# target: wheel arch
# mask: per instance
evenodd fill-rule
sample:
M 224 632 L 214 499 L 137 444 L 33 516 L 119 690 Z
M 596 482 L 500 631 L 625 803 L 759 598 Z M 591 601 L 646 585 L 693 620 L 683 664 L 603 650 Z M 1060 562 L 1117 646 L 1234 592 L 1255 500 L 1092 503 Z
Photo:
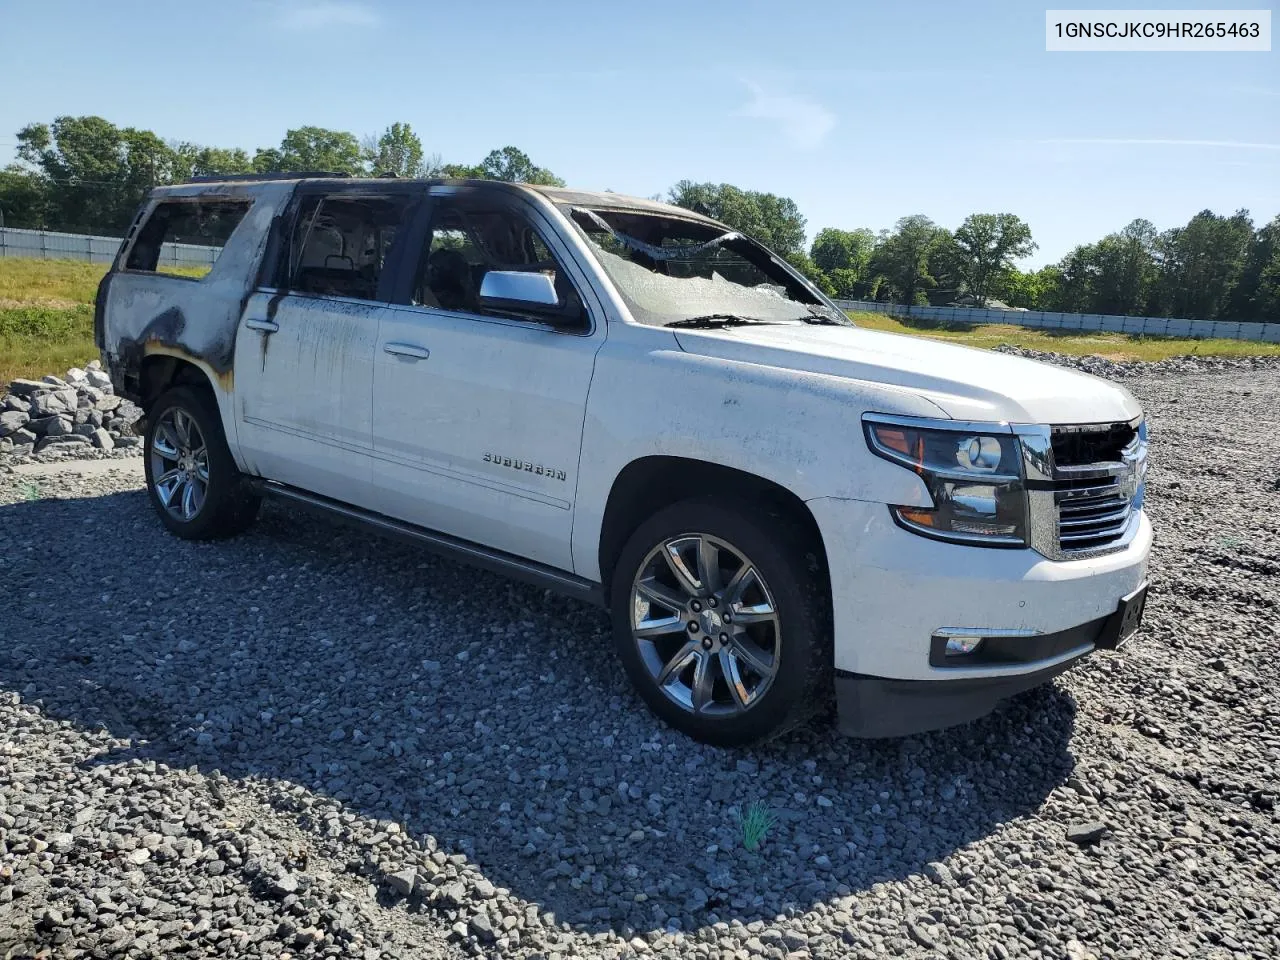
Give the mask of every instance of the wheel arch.
M 143 435 L 153 407 L 166 391 L 178 386 L 189 386 L 208 392 L 221 421 L 223 433 L 238 469 L 244 472 L 251 472 L 241 458 L 236 441 L 237 433 L 232 410 L 230 376 L 220 376 L 209 365 L 185 353 L 161 348 L 148 351 L 138 365 L 136 400 L 145 412 L 134 429 L 139 435 Z
M 616 561 L 628 538 L 647 518 L 668 505 L 697 496 L 716 495 L 731 500 L 754 502 L 782 514 L 800 525 L 815 547 L 825 575 L 827 567 L 826 550 L 819 526 L 811 511 L 799 496 L 776 482 L 739 469 L 680 456 L 650 455 L 631 461 L 616 476 L 607 498 L 600 531 L 598 554 L 602 588 L 607 603 Z
M 155 352 L 147 355 L 140 363 L 138 376 L 140 405 L 149 413 L 154 404 L 165 391 L 179 385 L 188 385 L 210 390 L 216 398 L 217 392 L 214 386 L 217 379 L 212 370 L 187 357 L 169 353 Z

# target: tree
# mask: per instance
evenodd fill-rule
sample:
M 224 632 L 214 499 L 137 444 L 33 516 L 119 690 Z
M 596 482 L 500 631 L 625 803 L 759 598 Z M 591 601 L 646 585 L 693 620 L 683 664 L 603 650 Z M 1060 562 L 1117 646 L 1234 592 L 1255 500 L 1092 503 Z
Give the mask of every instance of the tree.
M 807 253 L 801 249 L 801 251 L 785 254 L 783 258 L 793 267 L 802 274 L 814 281 L 817 285 L 830 295 L 829 283 L 823 284 L 824 278 L 822 272 L 815 265 Z
M 938 255 L 950 242 L 950 233 L 923 215 L 913 215 L 901 219 L 896 223 L 894 232 L 883 237 L 875 249 L 871 264 L 871 271 L 882 276 L 883 282 L 879 288 L 879 293 L 905 305 L 927 302 L 926 291 L 938 284 L 930 269 L 930 258 L 938 259 Z
M 1110 234 L 1093 244 L 1079 246 L 1070 252 L 1060 263 L 1061 280 L 1051 309 L 1068 311 L 1122 315 L 1143 314 L 1152 309 L 1151 298 L 1160 273 L 1156 257 L 1158 237 L 1154 226 L 1148 221 L 1139 219 L 1132 222 L 1118 233 Z
M 1269 223 L 1257 230 L 1251 239 L 1240 278 L 1221 314 L 1222 318 L 1246 321 L 1280 321 L 1280 215 Z
M 1096 245 L 1078 245 L 1059 262 L 1059 281 L 1052 297 L 1045 301 L 1045 309 L 1064 312 L 1098 312 L 1092 308 L 1096 300 L 1096 279 L 1098 272 L 1098 255 Z
M 274 148 L 258 148 L 255 152 L 252 162 L 253 171 L 259 173 L 279 172 L 284 169 L 284 162 L 281 150 Z
M 187 179 L 191 177 L 212 176 L 223 174 L 241 174 L 254 172 L 253 162 L 245 150 L 237 148 L 229 149 L 201 146 L 188 143 L 179 143 L 173 147 L 176 157 L 176 166 L 182 171 L 177 174 L 176 179 Z
M 1032 240 L 1030 227 L 1014 214 L 971 214 L 954 233 L 954 240 L 960 255 L 958 265 L 969 292 L 980 302 L 988 297 L 993 284 L 1001 272 L 1011 267 L 1014 260 L 1030 255 L 1038 247 Z
M 1249 303 L 1251 319 L 1259 321 L 1280 322 L 1280 217 L 1276 217 L 1264 230 L 1269 236 L 1266 242 L 1271 254 L 1264 260 L 1260 259 L 1259 279 Z
M 1158 272 L 1154 256 L 1158 233 L 1149 221 L 1139 219 L 1133 221 L 1120 232 L 1103 238 L 1095 247 L 1096 270 L 1094 296 L 1091 312 L 1127 315 L 1140 314 L 1146 310 Z
M 513 146 L 508 146 L 490 152 L 479 165 L 471 165 L 455 163 L 441 164 L 438 156 L 433 159 L 437 174 L 445 177 L 459 179 L 485 179 L 550 186 L 565 186 L 564 181 L 549 170 L 535 165 L 524 152 Z
M 456 163 L 448 163 L 442 165 L 440 169 L 440 176 L 451 179 L 485 179 L 483 172 L 478 165 L 472 165 Z
M 255 156 L 253 167 L 259 172 L 289 172 L 328 171 L 358 174 L 365 172 L 359 141 L 352 133 L 313 126 L 305 126 L 288 130 L 278 150 L 260 149 Z
M 933 286 L 926 289 L 926 296 L 929 303 L 937 305 L 952 302 L 961 296 L 967 285 L 967 272 L 965 256 L 951 232 L 938 226 L 934 241 L 928 252 L 926 264 L 927 274 L 932 280 Z
M 1185 227 L 1169 230 L 1160 236 L 1156 247 L 1163 263 L 1155 303 L 1164 315 L 1197 319 L 1212 319 L 1218 317 L 1244 273 L 1245 263 L 1253 237 L 1252 223 L 1246 210 L 1240 210 L 1230 217 L 1219 216 L 1206 209 L 1195 215 Z
M 1033 310 L 1044 310 L 1055 309 L 1049 305 L 1056 296 L 1062 280 L 1061 270 L 1054 264 L 1035 271 L 1022 272 L 1015 267 L 1010 268 L 1001 275 L 998 286 L 992 291 L 1008 305 Z
M 536 166 L 524 152 L 513 146 L 508 146 L 491 151 L 478 166 L 480 178 L 511 182 L 564 187 L 564 181 L 545 168 Z
M 669 202 L 716 219 L 764 244 L 785 258 L 804 254 L 805 220 L 794 201 L 789 198 L 767 193 L 743 190 L 730 184 L 696 183 L 684 179 L 672 187 L 668 196 Z
M 421 166 L 419 176 L 431 178 L 447 176 L 445 172 L 446 166 L 443 161 L 442 156 L 438 153 L 434 153 L 424 157 Z
M 396 122 L 389 127 L 376 140 L 372 138 L 364 145 L 364 152 L 371 174 L 375 176 L 388 175 L 405 178 L 424 176 L 424 153 L 422 143 L 409 124 Z
M 152 131 L 118 127 L 100 117 L 63 117 L 50 124 L 31 123 L 17 133 L 19 162 L 0 172 L 0 211 L 9 225 L 35 226 L 79 232 L 117 232 L 125 228 L 151 187 L 197 177 L 225 174 L 322 171 L 385 174 L 409 177 L 457 176 L 563 186 L 563 181 L 513 145 L 492 151 L 477 165 L 444 164 L 438 154 L 425 157 L 421 141 L 407 123 L 394 123 L 376 138 L 367 138 L 363 148 L 353 134 L 314 126 L 290 128 L 277 147 L 261 147 L 253 151 L 165 141 Z
M 833 296 L 847 298 L 866 295 L 869 267 L 876 240 L 871 230 L 864 228 L 848 231 L 831 228 L 825 228 L 818 233 L 810 249 L 810 258 L 819 273 L 825 289 Z
M 51 185 L 47 179 L 32 171 L 24 169 L 15 163 L 0 170 L 0 225 L 41 230 L 48 227 L 48 212 Z
M 42 174 L 49 185 L 48 219 L 61 230 L 124 229 L 151 186 L 171 182 L 181 168 L 175 151 L 151 131 L 117 127 L 97 116 L 75 117 L 56 117 L 52 125 L 30 124 L 17 133 L 19 159 Z

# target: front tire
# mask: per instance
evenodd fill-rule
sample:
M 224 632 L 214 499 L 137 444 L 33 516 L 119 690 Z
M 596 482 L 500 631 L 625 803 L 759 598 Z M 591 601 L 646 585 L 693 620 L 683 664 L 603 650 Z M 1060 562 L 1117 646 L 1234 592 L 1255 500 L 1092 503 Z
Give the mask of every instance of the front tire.
M 698 498 L 668 506 L 640 525 L 620 552 L 611 583 L 614 635 L 619 657 L 645 703 L 667 723 L 699 741 L 719 745 L 739 745 L 773 738 L 803 723 L 828 701 L 832 661 L 828 586 L 820 548 L 797 522 L 762 505 Z
M 226 441 L 216 403 L 209 391 L 190 386 L 178 386 L 163 394 L 149 413 L 144 450 L 144 467 L 150 500 L 167 529 L 181 538 L 196 540 L 225 538 L 245 531 L 255 519 L 262 499 L 249 488 L 244 476 L 237 469 Z

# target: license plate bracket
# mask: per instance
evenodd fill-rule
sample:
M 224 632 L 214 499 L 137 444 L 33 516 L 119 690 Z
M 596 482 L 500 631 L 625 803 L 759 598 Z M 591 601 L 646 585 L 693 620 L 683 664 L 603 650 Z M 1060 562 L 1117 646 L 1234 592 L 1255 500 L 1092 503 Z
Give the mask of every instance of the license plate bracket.
M 1108 621 L 1095 645 L 1100 649 L 1120 649 L 1137 633 L 1142 623 L 1148 591 L 1148 585 L 1145 581 L 1140 587 L 1120 600 L 1116 610 Z

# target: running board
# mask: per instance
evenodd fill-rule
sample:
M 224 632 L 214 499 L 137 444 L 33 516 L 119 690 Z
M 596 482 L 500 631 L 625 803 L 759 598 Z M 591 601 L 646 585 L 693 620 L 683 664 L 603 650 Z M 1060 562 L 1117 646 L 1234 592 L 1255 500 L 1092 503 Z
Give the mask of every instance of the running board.
M 600 585 L 566 572 L 468 541 L 401 521 L 274 481 L 257 480 L 254 485 L 259 491 L 272 497 L 291 502 L 318 513 L 358 526 L 372 529 L 382 534 L 416 543 L 436 553 L 598 606 L 605 606 L 604 593 Z

